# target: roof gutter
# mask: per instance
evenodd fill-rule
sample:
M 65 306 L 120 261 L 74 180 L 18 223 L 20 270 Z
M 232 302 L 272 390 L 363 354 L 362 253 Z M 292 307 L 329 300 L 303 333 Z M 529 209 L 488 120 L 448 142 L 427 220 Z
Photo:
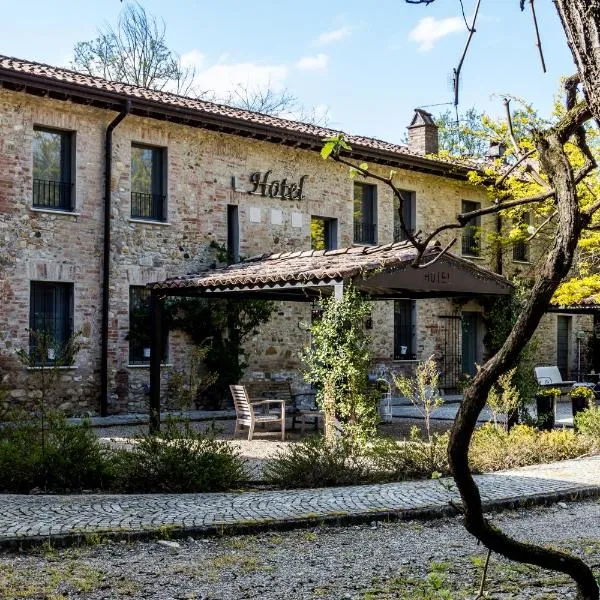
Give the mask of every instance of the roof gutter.
M 108 346 L 110 295 L 110 260 L 111 226 L 112 162 L 113 131 L 129 113 L 131 109 L 131 101 L 127 99 L 125 106 L 107 127 L 105 137 L 104 208 L 104 223 L 102 277 L 102 308 L 101 337 L 101 380 L 100 413 L 102 417 L 108 416 Z

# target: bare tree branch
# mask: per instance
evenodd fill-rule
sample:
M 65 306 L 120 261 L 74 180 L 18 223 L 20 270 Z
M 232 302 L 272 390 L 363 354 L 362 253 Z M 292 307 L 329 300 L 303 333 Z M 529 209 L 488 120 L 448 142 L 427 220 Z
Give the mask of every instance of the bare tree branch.
M 556 217 L 558 213 L 555 210 L 551 215 L 544 220 L 526 240 L 528 242 L 532 240 L 540 233 L 542 229 Z
M 540 34 L 535 9 L 534 0 L 529 0 L 531 9 L 534 26 L 536 37 L 536 45 L 538 48 L 539 53 L 542 66 L 543 72 L 546 73 L 546 66 L 542 47 Z
M 454 106 L 458 106 L 459 102 L 459 93 L 460 75 L 462 68 L 465 59 L 473 36 L 476 31 L 475 27 L 481 3 L 481 0 L 477 0 L 477 2 L 470 28 L 467 24 L 467 26 L 469 33 L 462 55 L 457 66 L 454 70 Z

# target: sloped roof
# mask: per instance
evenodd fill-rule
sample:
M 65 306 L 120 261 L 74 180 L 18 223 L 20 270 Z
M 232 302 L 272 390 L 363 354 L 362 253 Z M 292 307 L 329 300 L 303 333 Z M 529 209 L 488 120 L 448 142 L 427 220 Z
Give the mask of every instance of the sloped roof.
M 350 282 L 374 298 L 474 296 L 483 294 L 502 295 L 510 293 L 512 287 L 508 280 L 463 258 L 450 253 L 445 254 L 429 267 L 416 269 L 410 266 L 418 252 L 409 242 L 400 242 L 377 246 L 360 246 L 328 251 L 314 250 L 261 255 L 227 267 L 176 277 L 150 284 L 150 288 L 174 295 L 208 295 L 219 293 L 253 292 L 276 298 L 282 296 L 299 299 L 310 299 L 319 293 L 320 288 L 342 282 Z M 438 255 L 439 249 L 431 248 L 423 258 L 427 263 Z
M 122 110 L 126 99 L 132 102 L 131 113 L 149 117 L 165 119 L 217 130 L 264 139 L 271 141 L 319 150 L 324 138 L 339 135 L 339 131 L 328 128 L 175 94 L 112 81 L 70 70 L 32 61 L 0 55 L 0 82 L 6 87 L 30 93 L 91 104 L 114 110 Z M 450 177 L 463 179 L 469 170 L 482 167 L 475 162 L 432 159 L 410 150 L 407 146 L 358 135 L 348 135 L 347 139 L 353 149 L 353 156 L 410 169 L 443 174 Z

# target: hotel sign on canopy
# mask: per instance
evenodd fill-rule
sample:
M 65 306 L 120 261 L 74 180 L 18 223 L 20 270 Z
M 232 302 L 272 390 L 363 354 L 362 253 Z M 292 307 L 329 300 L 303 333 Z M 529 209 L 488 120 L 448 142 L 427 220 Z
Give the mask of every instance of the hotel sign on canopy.
M 303 191 L 303 187 L 308 175 L 304 175 L 300 177 L 299 183 L 289 183 L 286 178 L 279 180 L 273 180 L 269 182 L 269 177 L 272 172 L 270 169 L 264 173 L 258 172 L 251 173 L 249 180 L 253 187 L 248 193 L 273 198 L 279 198 L 282 200 L 301 200 L 304 198 Z

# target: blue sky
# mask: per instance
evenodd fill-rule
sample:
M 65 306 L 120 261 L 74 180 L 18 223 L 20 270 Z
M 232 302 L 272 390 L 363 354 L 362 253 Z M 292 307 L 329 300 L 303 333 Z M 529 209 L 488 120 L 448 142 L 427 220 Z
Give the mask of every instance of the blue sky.
M 290 90 L 304 105 L 328 110 L 331 127 L 397 142 L 401 141 L 414 107 L 451 102 L 450 76 L 460 56 L 467 35 L 459 10 L 459 0 L 439 0 L 428 7 L 407 5 L 401 0 L 326 2 L 314 0 L 255 0 L 251 2 L 240 0 L 141 0 L 146 10 L 166 20 L 169 46 L 196 67 L 201 88 L 223 93 L 236 83 L 265 84 Z M 536 3 L 549 70 L 543 75 L 537 53 L 530 12 L 520 13 L 518 0 L 483 0 L 479 23 L 462 75 L 461 108 L 473 107 L 500 115 L 501 99 L 492 95 L 509 93 L 529 100 L 543 115 L 549 112 L 561 76 L 575 71 L 555 9 L 550 1 Z M 20 2 L 0 0 L 0 53 L 67 67 L 75 42 L 93 38 L 102 23 L 115 23 L 122 5 L 118 0 L 95 2 L 76 0 L 27 0 Z M 474 0 L 464 0 L 467 11 L 473 10 Z M 430 107 L 433 113 L 447 107 Z

